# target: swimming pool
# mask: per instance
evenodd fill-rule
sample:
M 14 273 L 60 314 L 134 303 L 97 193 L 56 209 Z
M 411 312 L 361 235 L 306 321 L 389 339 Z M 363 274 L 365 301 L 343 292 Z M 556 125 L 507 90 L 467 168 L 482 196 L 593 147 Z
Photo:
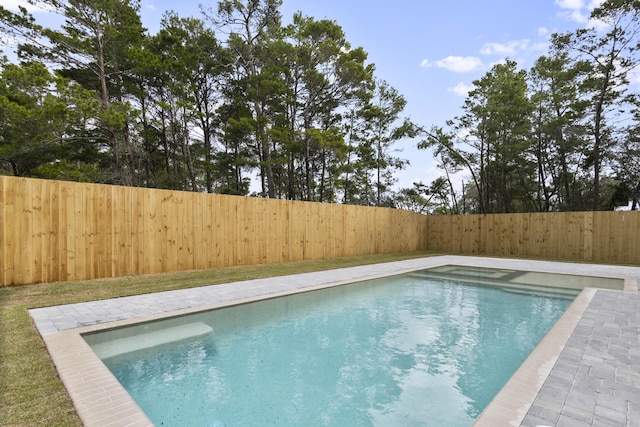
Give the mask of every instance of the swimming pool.
M 82 334 L 113 329 L 216 308 L 320 288 L 336 286 L 355 281 L 427 269 L 450 269 L 452 265 L 472 269 L 486 267 L 498 269 L 527 271 L 534 280 L 544 284 L 551 273 L 563 282 L 571 283 L 581 292 L 571 305 L 474 423 L 475 427 L 492 427 L 498 425 L 519 425 L 532 414 L 541 398 L 561 405 L 566 396 L 558 398 L 558 392 L 569 393 L 569 388 L 554 383 L 552 392 L 547 388 L 544 380 L 567 376 L 567 355 L 578 370 L 576 381 L 584 380 L 580 373 L 594 363 L 592 359 L 574 359 L 573 333 L 583 334 L 591 330 L 595 339 L 601 339 L 609 330 L 612 321 L 606 312 L 618 312 L 620 303 L 600 305 L 592 303 L 604 292 L 599 290 L 601 283 L 612 279 L 619 283 L 612 292 L 632 307 L 636 297 L 640 280 L 640 267 L 446 255 L 262 279 L 252 279 L 240 282 L 82 303 L 30 309 L 30 314 L 83 423 L 87 427 L 113 425 L 153 426 L 153 424 L 84 340 Z M 600 356 L 610 364 L 612 355 L 605 349 Z M 571 396 L 585 392 L 585 388 L 575 389 L 571 387 Z M 629 367 L 615 365 L 622 373 Z M 636 347 L 629 347 L 627 351 L 636 352 Z
M 83 337 L 156 425 L 427 425 L 470 426 L 576 296 L 577 290 L 525 283 L 526 272 L 445 266 L 435 269 L 308 292 L 87 335 Z

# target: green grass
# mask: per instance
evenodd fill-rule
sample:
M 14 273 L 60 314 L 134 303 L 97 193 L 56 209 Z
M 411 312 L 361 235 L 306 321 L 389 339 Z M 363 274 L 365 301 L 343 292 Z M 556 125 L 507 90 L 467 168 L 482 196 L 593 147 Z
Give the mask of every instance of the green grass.
M 81 422 L 65 389 L 58 377 L 55 368 L 27 310 L 33 308 L 88 301 L 231 282 L 384 262 L 396 261 L 434 255 L 427 252 L 413 252 L 409 253 L 376 255 L 315 261 L 294 262 L 254 266 L 222 268 L 198 271 L 84 281 L 50 283 L 0 289 L 0 426 L 82 426 Z

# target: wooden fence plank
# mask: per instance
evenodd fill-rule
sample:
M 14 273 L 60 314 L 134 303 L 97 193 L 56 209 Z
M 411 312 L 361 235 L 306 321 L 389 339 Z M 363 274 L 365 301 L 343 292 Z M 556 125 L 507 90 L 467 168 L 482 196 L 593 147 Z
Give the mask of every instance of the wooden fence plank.
M 593 259 L 593 212 L 584 212 L 582 220 L 582 235 L 580 239 L 580 255 L 577 259 L 585 261 L 589 261 Z
M 180 245 L 182 253 L 182 265 L 178 270 L 194 270 L 194 246 L 196 237 L 196 233 L 194 233 L 193 223 L 192 223 L 194 203 L 196 202 L 195 198 L 200 196 L 200 194 L 186 192 L 182 192 L 181 195 L 183 199 L 182 205 L 178 206 L 178 210 L 184 214 L 183 219 L 180 224 L 182 237 Z
M 236 241 L 239 245 L 235 265 L 246 265 L 250 264 L 252 255 L 251 241 L 253 237 L 253 227 L 252 218 L 253 213 L 247 208 L 247 198 L 234 198 L 232 201 L 236 211 L 236 232 L 237 234 Z
M 141 188 L 131 188 L 131 247 L 130 255 L 132 259 L 130 264 L 131 272 L 128 274 L 134 274 L 144 271 L 144 250 L 146 246 L 144 236 L 144 194 L 145 190 Z
M 3 212 L 3 247 L 2 251 L 3 257 L 3 285 L 10 285 L 16 284 L 14 277 L 14 268 L 13 259 L 14 245 L 18 244 L 17 239 L 19 237 L 12 234 L 15 233 L 15 227 L 12 222 L 13 216 L 17 215 L 16 202 L 15 203 L 16 196 L 17 180 L 14 178 L 4 178 L 5 184 L 2 191 Z
M 75 259 L 74 248 L 71 240 L 72 224 L 70 220 L 73 210 L 73 205 L 70 201 L 73 197 L 71 189 L 71 184 L 66 182 L 60 182 L 59 187 L 59 221 L 58 225 L 59 235 L 59 252 L 60 256 L 59 261 L 59 280 L 65 281 L 69 280 L 73 280 L 75 269 Z
M 95 201 L 92 196 L 94 187 L 90 184 L 79 184 L 79 188 L 76 189 L 75 193 L 80 194 L 82 201 L 82 213 L 83 217 L 82 221 L 83 225 L 82 229 L 83 245 L 83 259 L 85 263 L 84 274 L 89 278 L 98 278 L 97 257 L 97 236 L 99 224 L 97 222 L 96 214 L 94 205 Z
M 8 283 L 6 279 L 6 268 L 7 270 L 6 255 L 7 251 L 6 248 L 8 243 L 6 234 L 7 234 L 8 221 L 6 217 L 8 208 L 5 196 L 6 188 L 9 184 L 9 178 L 0 175 L 0 286 Z
M 283 241 L 282 229 L 279 224 L 278 214 L 285 211 L 284 207 L 284 203 L 272 204 L 261 198 L 261 202 L 257 208 L 263 212 L 261 224 L 262 229 L 260 243 L 262 252 L 260 264 L 283 262 L 283 250 L 282 239 Z
M 213 211 L 214 201 L 215 195 L 211 194 L 207 194 L 203 202 L 200 207 L 198 214 L 200 218 L 202 234 L 201 251 L 200 257 L 198 258 L 201 264 L 201 268 L 205 269 L 213 267 L 212 262 L 214 258 L 214 253 L 215 249 L 212 238 L 213 228 L 213 224 L 211 212 Z
M 107 233 L 105 220 L 106 210 L 106 200 L 104 200 L 104 194 L 100 194 L 100 187 L 88 186 L 85 196 L 85 200 L 86 210 L 92 212 L 88 222 L 90 227 L 91 239 L 90 238 L 93 253 L 92 256 L 93 269 L 92 277 L 95 278 L 105 277 L 106 273 L 105 263 L 107 262 L 105 246 L 104 248 Z
M 271 224 L 270 207 L 267 199 L 257 198 L 250 198 L 250 207 L 256 214 L 254 217 L 254 238 L 253 242 L 254 248 L 254 264 L 264 264 L 268 262 L 270 255 L 271 249 L 269 245 L 276 242 L 278 237 L 272 231 Z M 280 209 L 279 203 L 271 204 L 274 209 Z
M 498 253 L 500 249 L 496 244 L 499 240 L 498 231 L 495 227 L 495 215 L 485 215 L 486 223 L 485 221 L 486 231 L 486 253 L 491 254 Z
M 284 201 L 284 213 L 274 215 L 279 217 L 278 219 L 278 230 L 282 230 L 283 238 L 281 243 L 282 257 L 282 261 L 295 260 L 295 258 L 292 253 L 292 249 L 295 245 L 295 236 L 292 229 L 293 217 L 293 201 Z
M 60 276 L 60 261 L 61 257 L 60 242 L 60 181 L 53 181 L 51 184 L 51 197 L 50 204 L 51 218 L 50 229 L 52 234 L 49 241 L 50 244 L 48 254 L 51 261 L 51 271 L 47 281 L 58 281 L 63 280 Z
M 301 260 L 305 260 L 309 259 L 309 247 L 312 236 L 311 237 L 312 230 L 310 226 L 311 222 L 310 215 L 310 205 L 298 202 L 295 205 L 296 216 L 295 214 L 295 227 L 299 246 L 297 251 L 298 259 Z
M 70 212 L 71 216 L 68 220 L 68 230 L 69 234 L 68 238 L 73 248 L 73 269 L 71 277 L 75 280 L 86 277 L 92 277 L 87 273 L 86 250 L 86 240 L 84 223 L 86 218 L 91 218 L 85 214 L 84 209 L 82 185 L 75 183 L 70 183 L 68 187 L 70 193 L 67 206 L 67 212 Z
M 163 191 L 162 197 L 160 201 L 161 221 L 162 232 L 161 239 L 161 272 L 177 271 L 178 261 L 177 227 L 176 222 L 178 221 L 177 214 L 175 207 L 176 201 L 174 191 Z
M 8 284 L 12 284 L 29 283 L 32 279 L 31 274 L 33 266 L 31 262 L 25 262 L 25 260 L 31 260 L 33 255 L 32 246 L 33 224 L 32 205 L 31 207 L 32 192 L 31 181 L 24 178 L 16 178 L 12 189 L 8 192 L 6 202 L 8 207 L 12 209 L 12 214 L 7 216 L 8 226 L 6 237 L 9 242 L 7 254 L 8 268 L 7 273 L 9 273 Z
M 40 202 L 42 219 L 40 233 L 42 237 L 40 252 L 42 270 L 39 280 L 43 282 L 49 282 L 53 281 L 56 273 L 53 271 L 57 270 L 57 249 L 56 251 L 57 228 L 54 221 L 54 216 L 57 215 L 57 208 L 56 204 L 57 198 L 55 194 L 57 186 L 53 185 L 46 181 L 38 181 L 39 185 Z
M 167 219 L 170 225 L 169 227 L 173 233 L 173 238 L 175 242 L 174 254 L 175 260 L 170 260 L 171 264 L 169 271 L 177 270 L 178 271 L 188 270 L 186 262 L 187 252 L 187 247 L 184 241 L 184 231 L 186 226 L 185 222 L 187 217 L 187 208 L 186 195 L 181 192 L 172 191 L 172 196 L 171 201 L 168 205 L 170 212 L 167 217 Z
M 224 255 L 224 266 L 231 266 L 236 265 L 237 255 L 238 250 L 237 229 L 236 227 L 238 222 L 237 217 L 237 210 L 236 205 L 232 202 L 232 198 L 228 197 L 221 197 L 220 204 L 220 218 L 221 230 L 220 241 L 222 246 L 221 250 Z
M 156 229 L 157 217 L 159 213 L 157 210 L 157 203 L 154 201 L 159 191 L 149 190 L 142 193 L 142 201 L 139 206 L 143 209 L 142 214 L 142 239 L 144 243 L 142 258 L 142 274 L 151 274 L 159 271 L 156 265 L 159 257 L 157 254 L 157 235 L 159 231 Z
M 30 260 L 27 258 L 27 262 L 31 261 L 32 267 L 32 272 L 30 280 L 39 282 L 43 281 L 44 271 L 46 267 L 44 266 L 46 238 L 45 234 L 48 227 L 46 225 L 47 219 L 43 199 L 43 181 L 37 180 L 31 181 L 32 193 L 31 199 L 32 209 L 32 237 L 31 241 L 32 249 L 32 256 Z
M 339 205 L 341 206 L 334 210 L 334 221 L 336 222 L 334 225 L 334 230 L 336 234 L 335 243 L 335 250 L 334 257 L 344 257 L 347 252 L 347 241 L 348 219 L 348 206 L 344 205 Z
M 624 234 L 627 224 L 625 224 L 627 215 L 627 212 L 620 212 L 614 221 L 606 221 L 609 227 L 608 234 L 609 232 L 610 249 L 609 254 L 623 263 L 626 258 L 626 248 L 629 246 L 625 243 L 630 239 L 632 235 L 626 235 Z
M 548 237 L 548 229 L 544 225 L 545 221 L 543 213 L 535 213 L 531 215 L 531 241 L 532 243 L 531 256 L 536 257 L 544 257 L 544 247 L 546 246 Z
M 632 233 L 628 237 L 631 244 L 630 249 L 628 252 L 628 256 L 624 262 L 631 263 L 635 263 L 640 264 L 640 245 L 640 215 L 633 214 L 628 216 L 629 220 L 627 227 Z
M 224 266 L 224 260 L 223 247 L 221 238 L 222 234 L 221 230 L 222 222 L 220 212 L 220 203 L 221 197 L 216 196 L 209 202 L 210 210 L 208 213 L 208 223 L 211 230 L 209 234 L 210 238 L 209 247 L 209 268 L 220 266 Z
M 531 250 L 532 245 L 531 230 L 531 215 L 528 213 L 527 213 L 516 216 L 514 214 L 514 218 L 518 218 L 517 224 L 521 227 L 521 232 L 519 238 L 518 246 L 516 247 L 515 256 L 526 256 Z
M 114 235 L 114 211 L 115 211 L 113 191 L 113 186 L 100 185 L 97 189 L 96 198 L 101 201 L 102 211 L 100 215 L 101 221 L 99 245 L 101 249 L 101 256 L 99 267 L 99 277 L 113 277 L 115 248 L 114 247 L 115 242 Z
M 632 231 L 627 237 L 630 242 L 630 247 L 624 262 L 628 263 L 633 264 L 633 263 L 640 264 L 640 243 L 640 215 L 634 214 L 633 215 L 629 214 L 627 217 L 628 219 L 627 228 Z M 624 232 L 626 233 L 626 229 Z
M 205 268 L 204 241 L 205 238 L 204 233 L 203 216 L 202 207 L 206 205 L 207 194 L 193 193 L 191 196 L 191 214 L 189 235 L 192 239 L 192 243 L 191 247 L 192 253 L 192 269 L 200 270 Z
M 297 220 L 296 216 L 298 215 L 297 210 L 297 202 L 291 201 L 286 201 L 285 203 L 287 207 L 286 217 L 282 219 L 287 221 L 283 226 L 285 230 L 286 236 L 285 242 L 287 246 L 284 250 L 285 259 L 292 261 L 302 259 L 298 254 L 300 250 L 300 239 L 299 234 L 300 230 L 296 228 Z
M 542 226 L 545 228 L 546 242 L 546 249 L 544 252 L 544 257 L 548 259 L 558 258 L 559 259 L 563 259 L 564 254 L 560 251 L 562 247 L 562 240 L 559 235 L 561 231 L 558 224 L 566 222 L 567 213 L 560 213 L 557 215 L 549 215 L 548 212 L 545 216 L 545 222 Z
M 463 239 L 464 241 L 467 237 L 464 232 L 462 221 L 462 216 L 450 216 L 450 222 L 449 235 L 447 236 L 447 240 L 452 252 L 457 253 L 463 253 L 462 247 Z
M 604 254 L 608 253 L 609 247 L 609 241 L 608 230 L 609 229 L 605 230 L 606 224 L 602 224 L 603 217 L 595 213 L 593 217 L 594 237 L 594 254 L 592 260 L 597 262 L 603 258 Z
M 564 223 L 565 233 L 566 238 L 558 242 L 559 246 L 559 250 L 563 254 L 560 256 L 564 259 L 577 259 L 580 250 L 579 245 L 581 233 L 581 216 L 574 212 L 568 212 L 566 215 L 566 219 Z
M 311 203 L 307 205 L 309 209 L 309 215 L 308 219 L 310 223 L 311 237 L 309 244 L 308 257 L 305 259 L 322 259 L 324 256 L 324 248 L 327 245 L 323 244 L 328 234 L 328 225 L 322 214 L 322 204 L 318 203 Z
M 214 257 L 213 266 L 225 266 L 226 264 L 225 256 L 229 251 L 229 249 L 225 247 L 223 238 L 225 238 L 223 225 L 228 221 L 223 220 L 222 208 L 223 209 L 224 198 L 220 197 L 215 197 L 214 202 L 213 209 L 211 213 L 212 217 L 212 239 L 214 247 Z

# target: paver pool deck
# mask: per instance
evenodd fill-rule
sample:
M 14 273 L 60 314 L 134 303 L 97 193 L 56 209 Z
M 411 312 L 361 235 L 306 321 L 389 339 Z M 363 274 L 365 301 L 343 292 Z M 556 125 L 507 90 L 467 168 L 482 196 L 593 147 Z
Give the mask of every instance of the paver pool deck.
M 588 288 L 581 294 L 477 420 L 476 426 L 622 426 L 640 426 L 640 297 L 638 290 L 640 267 L 634 267 L 456 256 L 442 256 L 278 277 L 60 306 L 32 309 L 30 313 L 44 341 L 85 426 L 153 425 L 81 338 L 80 333 L 156 319 L 169 314 L 184 314 L 242 301 L 247 301 L 376 277 L 445 265 L 459 265 L 626 279 L 624 291 Z

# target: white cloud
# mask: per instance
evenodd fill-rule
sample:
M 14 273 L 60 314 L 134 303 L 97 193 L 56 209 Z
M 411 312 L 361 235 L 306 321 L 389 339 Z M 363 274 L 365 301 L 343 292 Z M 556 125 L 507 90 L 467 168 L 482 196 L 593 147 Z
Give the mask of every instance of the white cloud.
M 455 86 L 451 88 L 450 88 L 446 91 L 449 92 L 453 93 L 458 96 L 463 96 L 461 97 L 467 96 L 467 95 L 470 91 L 474 89 L 474 85 L 468 85 L 462 82 L 460 82 Z
M 157 9 L 157 8 L 154 4 L 150 3 L 146 3 L 145 6 L 145 8 L 152 11 L 156 11 Z
M 605 0 L 591 0 L 588 4 L 583 0 L 555 0 L 555 5 L 564 10 L 559 14 L 567 19 L 567 20 L 575 22 L 589 28 L 593 28 L 599 31 L 605 30 L 608 26 L 607 24 L 601 21 L 590 19 L 590 15 L 593 10 L 601 5 Z
M 593 28 L 600 32 L 606 31 L 611 26 L 603 21 L 590 19 L 587 27 Z M 601 6 L 604 2 L 604 0 L 592 0 L 588 6 L 589 11 L 593 11 L 596 8 Z
M 580 24 L 584 24 L 586 25 L 589 21 L 589 16 L 588 14 L 584 14 L 581 10 L 572 10 L 568 15 L 568 16 L 570 20 Z
M 587 24 L 586 26 L 589 28 L 593 28 L 594 29 L 598 32 L 604 32 L 608 29 L 611 28 L 611 25 L 604 21 L 595 19 L 590 19 Z
M 456 133 L 456 137 L 461 140 L 465 140 L 469 138 L 471 136 L 471 132 L 469 128 L 462 128 Z
M 555 4 L 559 7 L 565 9 L 574 9 L 574 10 L 578 9 L 578 10 L 583 8 L 584 6 L 584 0 L 555 0 Z
M 525 50 L 527 47 L 529 42 L 528 38 L 523 40 L 516 40 L 505 43 L 501 43 L 491 42 L 487 43 L 481 48 L 480 53 L 486 55 L 490 55 L 511 56 L 515 55 L 519 50 Z
M 463 73 L 477 70 L 483 67 L 481 60 L 476 57 L 471 57 L 449 56 L 433 63 L 426 59 L 421 62 L 421 68 L 427 68 L 434 67 L 443 68 L 455 72 Z
M 2 52 L 2 48 L 5 47 L 17 47 L 21 40 L 18 37 L 6 35 L 0 35 L 0 52 Z

